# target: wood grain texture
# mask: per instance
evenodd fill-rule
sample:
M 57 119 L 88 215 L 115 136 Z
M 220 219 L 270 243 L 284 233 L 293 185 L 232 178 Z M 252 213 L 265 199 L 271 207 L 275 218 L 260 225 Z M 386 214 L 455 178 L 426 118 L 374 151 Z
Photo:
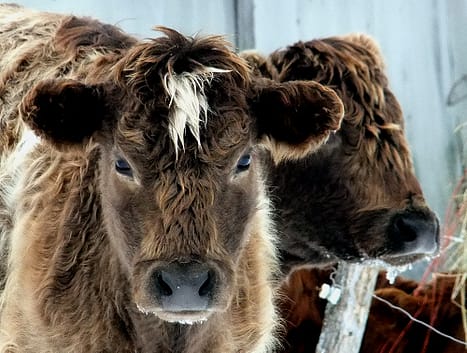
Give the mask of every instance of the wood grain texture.
M 335 277 L 335 281 L 342 291 L 340 300 L 335 304 L 328 302 L 326 306 L 325 317 L 319 341 L 316 349 L 316 353 L 331 353 L 335 352 L 358 353 L 365 329 L 373 292 L 378 272 L 377 268 L 370 267 L 357 264 L 348 264 L 340 263 Z

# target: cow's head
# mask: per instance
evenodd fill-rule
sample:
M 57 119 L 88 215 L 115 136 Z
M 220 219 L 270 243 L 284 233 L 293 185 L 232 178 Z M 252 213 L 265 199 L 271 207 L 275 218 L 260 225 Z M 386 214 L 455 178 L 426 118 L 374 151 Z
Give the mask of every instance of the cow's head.
M 273 78 L 278 82 L 293 82 L 297 80 L 312 80 L 334 89 L 342 99 L 345 109 L 345 115 L 342 127 L 319 151 L 303 161 L 281 163 L 272 167 L 271 177 L 279 212 L 278 227 L 282 234 L 280 245 L 285 267 L 309 264 L 316 265 L 340 260 L 357 261 L 380 259 L 392 265 L 402 265 L 434 253 L 438 247 L 439 228 L 437 218 L 426 205 L 419 183 L 415 177 L 408 144 L 404 135 L 403 116 L 399 105 L 388 84 L 379 50 L 370 38 L 358 34 L 340 38 L 337 37 L 298 43 L 264 58 L 257 54 L 245 53 L 246 57 L 254 67 L 257 75 Z
M 68 152 L 97 143 L 99 150 L 99 189 L 106 232 L 132 289 L 132 298 L 141 311 L 155 314 L 164 320 L 181 322 L 207 319 L 210 313 L 224 311 L 231 301 L 236 282 L 236 269 L 252 232 L 261 232 L 262 217 L 267 217 L 267 201 L 264 195 L 259 150 L 267 148 L 276 160 L 301 158 L 324 142 L 333 130 L 340 126 L 343 110 L 342 102 L 332 90 L 313 82 L 294 82 L 280 83 L 265 79 L 252 80 L 245 62 L 230 50 L 226 42 L 219 37 L 187 38 L 172 30 L 162 29 L 165 36 L 133 46 L 113 67 L 111 74 L 99 73 L 99 68 L 94 69 L 98 82 L 86 84 L 68 80 L 51 80 L 37 85 L 24 100 L 22 110 L 25 121 L 35 132 L 56 148 Z

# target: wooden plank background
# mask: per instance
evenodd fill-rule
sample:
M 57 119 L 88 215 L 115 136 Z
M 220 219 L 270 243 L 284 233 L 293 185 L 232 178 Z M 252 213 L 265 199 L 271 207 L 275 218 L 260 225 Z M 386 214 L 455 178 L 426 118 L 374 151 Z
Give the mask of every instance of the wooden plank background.
M 21 0 L 17 2 L 33 8 L 91 16 L 119 26 L 130 33 L 143 37 L 150 37 L 156 34 L 150 29 L 155 25 L 163 25 L 175 28 L 186 34 L 205 33 L 225 34 L 240 49 L 255 48 L 266 54 L 296 41 L 355 32 L 362 32 L 372 35 L 379 43 L 384 56 L 391 85 L 400 101 L 406 116 L 406 131 L 413 153 L 416 171 L 429 203 L 442 218 L 454 184 L 462 172 L 462 151 L 465 141 L 465 134 L 454 133 L 455 128 L 467 120 L 467 0 L 438 1 L 434 0 L 394 0 L 390 1 L 368 0 L 343 1 L 339 0 L 142 0 L 81 0 L 77 1 L 61 0 Z

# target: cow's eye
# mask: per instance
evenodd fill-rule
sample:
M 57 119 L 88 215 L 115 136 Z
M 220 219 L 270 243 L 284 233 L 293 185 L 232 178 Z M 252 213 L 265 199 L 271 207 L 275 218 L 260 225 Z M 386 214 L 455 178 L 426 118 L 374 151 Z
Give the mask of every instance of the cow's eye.
M 129 164 L 125 159 L 119 158 L 115 161 L 115 168 L 118 173 L 123 175 L 130 176 L 130 177 L 133 175 L 132 170 Z
M 238 160 L 237 165 L 237 172 L 247 171 L 251 163 L 251 155 L 249 154 L 245 154 Z

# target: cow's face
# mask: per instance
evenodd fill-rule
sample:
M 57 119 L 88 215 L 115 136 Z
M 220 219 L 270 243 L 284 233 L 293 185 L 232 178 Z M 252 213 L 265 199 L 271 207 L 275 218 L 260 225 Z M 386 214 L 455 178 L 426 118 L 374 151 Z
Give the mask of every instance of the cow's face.
M 270 236 L 267 221 L 268 204 L 264 195 L 259 150 L 267 148 L 276 160 L 302 157 L 325 141 L 331 132 L 339 127 L 343 113 L 342 103 L 333 91 L 315 83 L 301 82 L 281 84 L 262 79 L 252 81 L 244 62 L 227 48 L 225 42 L 218 38 L 190 39 L 166 29 L 166 36 L 134 47 L 113 67 L 112 80 L 94 85 L 85 85 L 75 81 L 47 81 L 34 88 L 22 104 L 25 121 L 40 135 L 59 149 L 97 142 L 100 146 L 99 175 L 103 217 L 111 245 L 128 278 L 134 302 L 141 311 L 154 314 L 167 321 L 187 322 L 206 319 L 212 312 L 224 311 L 228 307 L 235 290 L 237 268 L 252 233 L 257 232 Z
M 345 115 L 342 127 L 318 152 L 303 161 L 282 163 L 271 168 L 272 184 L 276 186 L 274 194 L 279 212 L 278 227 L 283 235 L 280 244 L 286 269 L 292 265 L 321 264 L 338 260 L 357 261 L 380 259 L 394 265 L 402 265 L 435 253 L 438 247 L 439 228 L 437 218 L 425 203 L 420 186 L 414 174 L 410 153 L 403 129 L 403 116 L 397 100 L 389 89 L 378 50 L 372 40 L 358 35 L 300 43 L 272 54 L 266 61 L 257 56 L 247 55 L 255 65 L 259 74 L 269 76 L 280 82 L 296 80 L 314 80 L 335 89 L 344 102 Z

